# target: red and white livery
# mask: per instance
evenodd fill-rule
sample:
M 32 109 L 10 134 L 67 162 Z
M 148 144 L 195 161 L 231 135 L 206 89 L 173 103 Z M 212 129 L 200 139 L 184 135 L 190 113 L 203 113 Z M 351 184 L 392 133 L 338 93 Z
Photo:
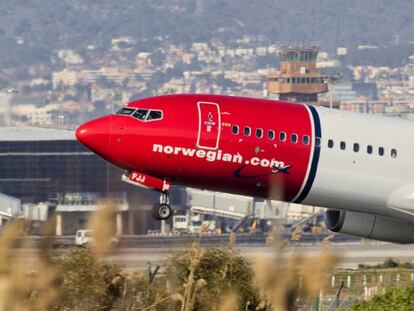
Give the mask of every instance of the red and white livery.
M 88 148 L 109 162 L 125 170 L 124 180 L 162 192 L 160 202 L 152 211 L 157 219 L 165 219 L 171 216 L 168 192 L 170 184 L 182 185 L 205 189 L 326 207 L 325 222 L 331 230 L 374 239 L 403 243 L 414 243 L 414 123 L 397 118 L 381 117 L 352 113 L 308 105 L 269 100 L 211 95 L 169 95 L 143 99 L 129 103 L 114 114 L 90 121 L 79 127 L 76 133 L 78 140 Z

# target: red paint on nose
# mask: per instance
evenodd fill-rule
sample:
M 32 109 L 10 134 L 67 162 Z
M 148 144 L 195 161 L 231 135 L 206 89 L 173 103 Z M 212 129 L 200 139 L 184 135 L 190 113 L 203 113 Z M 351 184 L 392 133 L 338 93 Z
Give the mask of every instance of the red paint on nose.
M 76 131 L 76 136 L 77 140 L 87 147 L 87 148 L 104 158 L 110 158 L 110 140 L 112 129 L 111 120 L 113 116 L 107 116 L 100 118 L 96 119 L 83 124 Z

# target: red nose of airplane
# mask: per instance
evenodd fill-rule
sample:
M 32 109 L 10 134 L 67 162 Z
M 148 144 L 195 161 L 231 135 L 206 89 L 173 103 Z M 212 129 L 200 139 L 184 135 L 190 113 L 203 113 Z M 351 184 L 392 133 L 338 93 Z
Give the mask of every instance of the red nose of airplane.
M 80 142 L 93 152 L 105 158 L 110 157 L 110 149 L 111 125 L 111 120 L 112 116 L 106 116 L 101 118 L 96 119 L 83 124 L 76 131 L 76 139 Z

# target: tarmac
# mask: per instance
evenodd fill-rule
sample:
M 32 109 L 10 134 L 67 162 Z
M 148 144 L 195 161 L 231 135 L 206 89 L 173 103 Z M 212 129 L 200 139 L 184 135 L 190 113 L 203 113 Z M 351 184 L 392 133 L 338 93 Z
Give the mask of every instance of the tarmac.
M 353 269 L 358 267 L 358 264 L 375 265 L 383 262 L 389 258 L 399 261 L 414 261 L 414 245 L 401 245 L 386 243 L 370 243 L 348 243 L 332 244 L 326 247 L 320 245 L 289 245 L 283 251 L 283 256 L 288 256 L 295 253 L 301 254 L 304 256 L 315 256 L 326 250 L 339 256 L 341 260 L 338 266 L 340 268 L 349 268 Z M 141 248 L 120 249 L 112 255 L 108 256 L 108 260 L 121 264 L 127 269 L 135 271 L 143 269 L 149 264 L 162 266 L 168 258 L 172 254 L 184 251 L 186 247 L 180 246 L 171 246 L 173 247 Z M 271 246 L 244 246 L 234 246 L 239 250 L 241 254 L 253 260 L 261 257 L 272 258 L 277 254 L 277 250 Z
M 282 255 L 287 256 L 296 253 L 306 256 L 315 256 L 324 251 L 328 251 L 339 256 L 341 260 L 338 266 L 340 268 L 357 268 L 358 264 L 373 265 L 383 262 L 389 258 L 399 261 L 414 261 L 414 244 L 410 245 L 403 245 L 370 241 L 365 241 L 346 240 L 339 239 L 340 242 L 323 243 L 320 239 L 309 242 L 299 242 L 295 244 L 292 242 L 283 248 Z M 182 252 L 194 242 L 194 239 L 177 239 L 172 237 L 170 238 L 147 238 L 148 240 L 142 244 L 135 242 L 122 243 L 112 254 L 106 257 L 107 261 L 115 262 L 124 266 L 127 270 L 136 271 L 144 269 L 149 264 L 163 266 L 170 255 L 177 253 Z M 249 258 L 253 261 L 258 258 L 271 258 L 276 256 L 278 251 L 273 245 L 266 245 L 264 241 L 243 241 L 243 244 L 239 242 L 233 246 L 243 255 Z M 36 252 L 37 248 L 18 248 L 14 250 L 15 259 L 25 261 L 30 266 Z M 201 243 L 202 247 L 221 246 L 228 247 L 228 239 L 225 244 L 223 240 L 216 244 L 212 241 L 208 239 Z M 74 246 L 67 245 L 58 247 L 53 251 L 58 254 L 67 252 Z

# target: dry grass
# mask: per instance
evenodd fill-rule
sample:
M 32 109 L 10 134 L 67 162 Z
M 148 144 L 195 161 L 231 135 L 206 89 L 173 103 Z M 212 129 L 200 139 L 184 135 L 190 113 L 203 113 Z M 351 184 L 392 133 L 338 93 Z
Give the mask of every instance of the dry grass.
M 184 289 L 184 292 L 181 305 L 181 311 L 190 311 L 194 310 L 194 307 L 198 293 L 204 288 L 206 284 L 205 280 L 201 279 L 195 280 L 195 272 L 200 261 L 202 255 L 202 251 L 198 247 L 194 245 L 191 250 L 190 263 L 190 271 L 185 284 L 183 285 Z
M 29 310 L 49 310 L 59 295 L 55 285 L 58 273 L 55 267 L 51 264 L 50 257 L 51 236 L 49 235 L 43 241 L 39 249 L 35 254 L 32 262 L 25 261 L 18 257 L 25 255 L 15 254 L 17 245 L 25 235 L 25 231 L 28 224 L 22 220 L 16 220 L 7 225 L 4 229 L 0 237 L 0 310 L 22 311 Z M 21 246 L 25 248 L 29 247 L 31 243 L 28 241 Z M 45 232 L 47 235 L 51 226 L 47 226 Z M 38 273 L 27 273 L 32 270 L 38 271 Z
M 0 311 L 24 311 L 63 310 L 54 308 L 65 294 L 59 284 L 63 274 L 52 258 L 52 236 L 55 226 L 53 218 L 45 229 L 45 238 L 36 252 L 30 254 L 31 260 L 19 260 L 18 256 L 24 256 L 24 249 L 33 248 L 30 242 L 18 245 L 25 233 L 27 223 L 21 220 L 15 221 L 6 226 L 0 236 Z M 285 242 L 280 240 L 277 231 L 267 242 L 275 247 L 275 256 L 271 258 L 259 258 L 252 264 L 255 271 L 253 282 L 261 301 L 255 310 L 296 311 L 298 299 L 316 297 L 325 288 L 328 279 L 338 261 L 338 257 L 330 253 L 328 240 L 324 242 L 319 255 L 310 258 L 297 254 L 288 255 L 285 250 Z M 120 275 L 108 281 L 111 287 L 119 290 L 119 301 L 112 304 L 111 310 L 125 311 L 142 310 L 165 310 L 169 310 L 194 311 L 201 300 L 207 306 L 202 310 L 232 311 L 243 310 L 247 307 L 241 304 L 240 295 L 235 288 L 228 288 L 214 301 L 207 301 L 212 296 L 206 294 L 208 285 L 206 280 L 198 276 L 196 272 L 205 251 L 197 245 L 193 245 L 184 284 L 177 284 L 172 289 L 168 280 L 155 286 L 142 281 L 137 289 L 132 276 Z M 112 251 L 111 237 L 115 235 L 114 224 L 117 208 L 113 202 L 105 201 L 99 210 L 91 215 L 88 227 L 91 231 L 95 242 L 90 249 L 97 261 Z M 234 250 L 236 235 L 232 234 L 229 239 L 229 247 Z M 89 310 L 79 306 L 76 310 Z M 230 262 L 226 271 L 232 267 Z M 225 272 L 218 277 L 225 277 Z
M 114 245 L 110 239 L 115 236 L 115 224 L 114 220 L 118 209 L 116 205 L 113 201 L 108 200 L 102 202 L 99 207 L 97 211 L 91 214 L 88 224 L 88 229 L 92 230 L 92 237 L 94 241 L 93 245 L 90 246 L 94 254 L 99 258 L 103 257 L 113 250 Z
M 5 226 L 0 236 L 0 311 L 26 311 L 24 310 L 37 311 L 50 310 L 61 295 L 57 285 L 61 273 L 53 262 L 52 257 L 52 248 L 53 236 L 55 225 L 55 219 L 53 218 L 45 225 L 44 235 L 45 237 L 38 248 L 33 248 L 32 241 L 26 237 L 26 230 L 28 223 L 23 220 L 15 220 Z M 93 248 L 94 253 L 97 257 L 101 257 L 111 251 L 110 237 L 113 236 L 113 217 L 117 207 L 112 202 L 105 202 L 97 212 L 92 214 L 89 224 L 89 228 L 93 230 L 94 238 L 96 242 Z M 30 260 L 24 257 L 30 249 Z
M 295 253 L 288 255 L 285 251 L 285 243 L 279 239 L 277 232 L 273 236 L 272 242 L 275 248 L 275 254 L 274 258 L 257 258 L 254 267 L 255 267 L 257 287 L 260 291 L 262 299 L 261 306 L 267 310 L 282 311 L 296 310 L 296 306 L 298 299 L 304 299 L 318 296 L 326 287 L 330 276 L 339 260 L 338 256 L 329 252 L 326 243 L 318 256 L 310 257 L 306 257 L 299 253 Z

